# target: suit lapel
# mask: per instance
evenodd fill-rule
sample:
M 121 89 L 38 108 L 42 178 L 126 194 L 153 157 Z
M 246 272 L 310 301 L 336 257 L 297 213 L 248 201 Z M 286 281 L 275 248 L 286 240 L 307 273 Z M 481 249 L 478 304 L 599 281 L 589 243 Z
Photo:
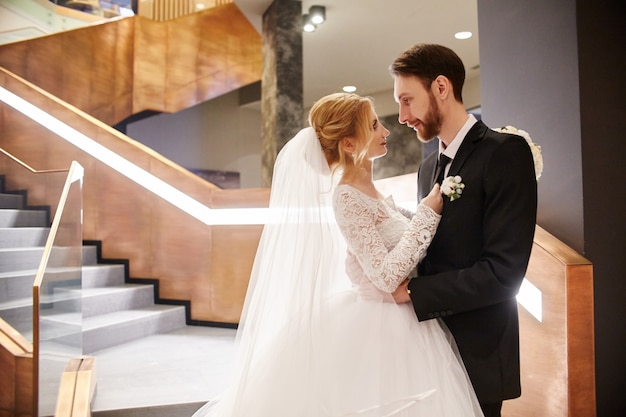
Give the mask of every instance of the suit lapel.
M 454 158 L 449 170 L 449 175 L 457 175 L 461 170 L 465 162 L 475 149 L 477 144 L 483 139 L 486 133 L 489 128 L 481 121 L 477 121 L 468 132 Z M 418 182 L 418 202 L 428 194 L 434 185 L 434 176 L 436 168 L 438 153 L 435 151 L 425 159 L 419 169 Z
M 461 170 L 465 162 L 475 149 L 477 144 L 483 139 L 488 128 L 482 121 L 477 121 L 468 132 L 456 154 L 449 169 L 449 175 L 453 176 L 458 174 Z

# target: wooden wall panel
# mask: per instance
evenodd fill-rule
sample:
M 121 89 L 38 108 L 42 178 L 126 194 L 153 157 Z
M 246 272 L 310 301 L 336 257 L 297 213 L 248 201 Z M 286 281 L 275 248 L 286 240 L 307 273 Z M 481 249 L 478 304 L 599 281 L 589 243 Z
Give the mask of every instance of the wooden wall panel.
M 67 59 L 67 54 L 66 41 L 67 35 L 62 34 L 57 37 L 46 36 L 38 38 L 32 41 L 24 41 L 17 44 L 19 48 L 23 43 L 26 47 L 27 53 L 21 57 L 24 65 L 26 69 L 26 73 L 15 72 L 34 84 L 43 86 L 48 91 L 64 99 L 69 98 L 63 91 L 64 75 L 63 65 L 73 62 Z M 10 49 L 16 44 L 10 44 L 0 48 L 0 54 L 4 54 L 4 49 Z M 5 64 L 4 58 L 0 63 L 11 71 L 11 66 Z M 84 70 L 74 65 L 70 66 L 76 70 Z
M 34 393 L 33 380 L 33 346 L 8 324 L 0 318 L 0 387 L 0 415 L 20 417 L 32 416 L 34 407 L 33 397 Z
M 156 279 L 160 280 L 161 298 L 192 301 L 192 320 L 237 323 L 240 314 L 252 263 L 262 228 L 258 226 L 234 226 L 212 227 L 204 224 L 72 145 L 3 105 L 0 146 L 31 164 L 34 168 L 69 167 L 72 160 L 78 161 L 85 169 L 83 188 L 83 237 L 87 240 L 101 240 L 104 258 L 129 259 L 130 277 Z M 269 199 L 269 189 L 239 190 L 221 190 L 152 150 L 29 84 L 5 72 L 0 71 L 2 85 L 29 101 L 37 103 L 47 111 L 112 151 L 209 207 L 218 208 L 249 207 L 266 207 Z M 38 198 L 38 204 L 56 205 L 59 199 L 45 194 Z M 20 186 L 31 188 L 37 187 L 25 181 Z
M 0 65 L 26 79 L 26 86 L 13 76 L 3 77 L 5 83 L 14 87 L 30 101 L 115 152 L 209 206 L 214 203 L 214 194 L 219 194 L 218 203 L 221 207 L 262 206 L 268 202 L 269 190 L 264 189 L 248 194 L 235 191 L 218 192 L 217 188 L 107 126 L 145 110 L 176 112 L 261 79 L 261 37 L 233 3 L 217 8 L 163 22 L 157 22 L 139 17 L 114 19 L 108 22 L 0 47 Z M 43 128 L 4 108 L 3 136 L 0 144 L 38 169 L 69 167 L 72 160 L 77 160 L 85 169 L 83 188 L 84 219 L 83 232 L 85 240 L 102 240 L 104 257 L 129 259 L 131 277 L 161 279 L 161 297 L 201 302 L 192 312 L 194 320 L 238 322 L 248 278 L 261 227 L 252 226 L 212 228 L 197 221 Z M 31 205 L 55 201 L 55 197 L 35 187 L 31 193 Z M 40 87 L 67 102 L 70 107 L 49 97 L 28 82 Z M 238 248 L 238 257 L 229 262 L 231 248 Z M 73 111 L 74 106 L 92 117 Z
M 122 19 L 111 25 L 102 24 L 91 27 L 88 34 L 90 42 L 88 46 L 93 52 L 89 75 L 90 85 L 86 91 L 91 91 L 87 96 L 89 100 L 85 108 L 92 109 L 88 112 L 105 122 L 120 120 L 119 117 L 126 118 L 131 112 L 133 80 L 133 42 L 129 41 L 133 37 L 134 19 Z
M 590 262 L 538 226 L 526 278 L 541 291 L 542 320 L 540 321 L 520 305 L 520 337 L 522 380 L 522 397 L 504 402 L 502 416 L 507 417 L 530 417 L 534 416 L 569 417 L 592 417 L 596 415 L 595 404 L 594 338 L 593 323 L 593 272 Z
M 197 13 L 166 23 L 169 35 L 167 39 L 165 57 L 167 68 L 165 80 L 165 108 L 170 112 L 189 107 L 198 102 L 196 96 L 196 80 L 198 80 L 198 56 L 203 54 L 200 48 L 202 34 L 201 19 Z M 226 53 L 221 55 L 213 55 L 227 57 Z
M 138 113 L 144 110 L 164 111 L 165 106 L 164 100 L 166 73 L 166 59 L 165 52 L 167 44 L 165 42 L 168 36 L 168 29 L 167 25 L 146 19 L 136 18 L 136 29 L 134 39 L 134 58 L 133 101 L 132 105 L 133 113 Z
M 163 22 L 158 22 L 138 16 L 112 19 L 107 22 L 33 39 L 0 46 L 0 66 L 18 75 L 107 124 L 114 125 L 134 114 L 148 110 L 173 113 L 260 80 L 262 55 L 261 36 L 233 3 Z
M 217 311 L 221 314 L 216 321 L 228 323 L 238 323 L 247 290 L 249 278 L 260 236 L 262 232 L 262 226 L 221 226 L 212 228 L 213 234 L 210 266 L 211 270 L 211 276 L 219 276 L 223 279 L 202 283 L 210 290 L 202 294 L 195 294 L 192 302 L 193 308 L 202 311 Z M 239 208 L 268 207 L 269 189 L 243 189 L 241 190 L 219 190 L 213 193 L 212 208 Z M 230 262 L 221 262 L 220 259 L 230 259 Z
M 127 118 L 128 116 L 133 114 L 134 74 L 134 42 L 120 42 L 119 39 L 133 39 L 135 32 L 135 27 L 136 21 L 133 19 L 124 19 L 115 24 L 116 35 L 113 41 L 115 45 L 114 60 L 115 66 L 110 70 L 113 71 L 112 78 L 112 86 L 109 85 L 113 92 L 114 96 L 113 103 L 113 109 L 114 113 L 111 119 L 102 120 L 110 124 L 114 124 Z M 110 71 L 107 76 L 111 76 Z M 108 74 L 103 74 L 104 78 Z
M 91 97 L 95 92 L 92 85 L 95 71 L 95 67 L 99 65 L 98 58 L 102 56 L 107 57 L 108 45 L 104 44 L 100 45 L 95 37 L 97 27 L 89 27 L 61 33 L 63 52 L 50 54 L 49 58 L 54 59 L 57 63 L 54 70 L 63 76 L 61 82 L 54 90 L 50 92 L 81 109 L 89 109 L 89 113 L 105 121 L 104 115 L 98 115 L 94 108 L 90 108 Z M 58 59 L 59 56 L 69 57 L 71 65 Z M 56 35 L 45 38 L 48 43 L 54 44 Z M 43 79 L 34 84 L 41 86 L 45 86 Z M 105 97 L 110 97 L 110 91 Z
M 238 323 L 241 314 L 252 266 L 262 227 L 258 226 L 214 226 L 213 246 L 211 253 L 211 275 L 223 277 L 219 280 L 211 280 L 209 293 L 202 296 L 209 296 L 210 309 L 220 313 L 215 322 Z M 205 306 L 195 300 L 194 309 L 202 310 Z M 221 262 L 220 259 L 230 259 L 230 262 Z
M 105 24 L 100 24 L 0 46 L 0 65 L 71 104 L 110 124 L 117 122 L 114 118 L 116 114 L 120 114 L 125 118 L 130 115 L 130 100 L 132 96 L 132 83 L 120 83 L 115 81 L 123 75 L 132 81 L 132 60 L 118 58 L 129 55 L 117 51 L 132 51 L 132 32 L 129 38 L 129 28 L 134 27 L 134 19 L 118 19 Z M 119 86 L 126 86 L 123 91 Z

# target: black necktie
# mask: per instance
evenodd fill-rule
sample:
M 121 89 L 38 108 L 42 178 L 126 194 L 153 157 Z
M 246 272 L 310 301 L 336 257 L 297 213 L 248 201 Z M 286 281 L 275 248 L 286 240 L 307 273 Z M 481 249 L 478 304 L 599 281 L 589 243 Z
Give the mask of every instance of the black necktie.
M 443 154 L 440 154 L 437 164 L 436 170 L 435 173 L 435 182 L 441 184 L 443 180 L 445 172 L 446 167 L 451 160 L 452 159 Z

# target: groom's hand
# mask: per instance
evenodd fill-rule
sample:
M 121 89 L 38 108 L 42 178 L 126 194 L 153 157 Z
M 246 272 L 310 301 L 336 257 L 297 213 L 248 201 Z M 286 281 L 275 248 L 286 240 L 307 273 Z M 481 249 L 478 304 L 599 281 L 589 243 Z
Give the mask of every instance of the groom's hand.
M 408 280 L 405 280 L 398 286 L 394 292 L 392 292 L 392 295 L 396 303 L 399 304 L 411 302 L 407 285 L 408 285 Z

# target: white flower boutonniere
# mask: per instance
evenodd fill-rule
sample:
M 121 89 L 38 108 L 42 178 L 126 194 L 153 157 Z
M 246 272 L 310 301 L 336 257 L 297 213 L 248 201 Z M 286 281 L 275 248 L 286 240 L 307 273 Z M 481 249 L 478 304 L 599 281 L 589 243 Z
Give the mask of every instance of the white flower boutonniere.
M 518 129 L 512 126 L 506 126 L 501 128 L 493 129 L 498 132 L 505 133 L 514 134 L 520 136 L 524 138 L 528 144 L 531 150 L 534 161 L 534 165 L 536 177 L 536 181 L 540 179 L 543 169 L 543 160 L 541 152 L 541 146 L 533 142 L 530 136 L 526 131 Z
M 450 201 L 453 201 L 461 197 L 465 185 L 462 181 L 462 177 L 457 175 L 455 176 L 449 176 L 442 181 L 441 188 L 442 193 L 450 198 Z

